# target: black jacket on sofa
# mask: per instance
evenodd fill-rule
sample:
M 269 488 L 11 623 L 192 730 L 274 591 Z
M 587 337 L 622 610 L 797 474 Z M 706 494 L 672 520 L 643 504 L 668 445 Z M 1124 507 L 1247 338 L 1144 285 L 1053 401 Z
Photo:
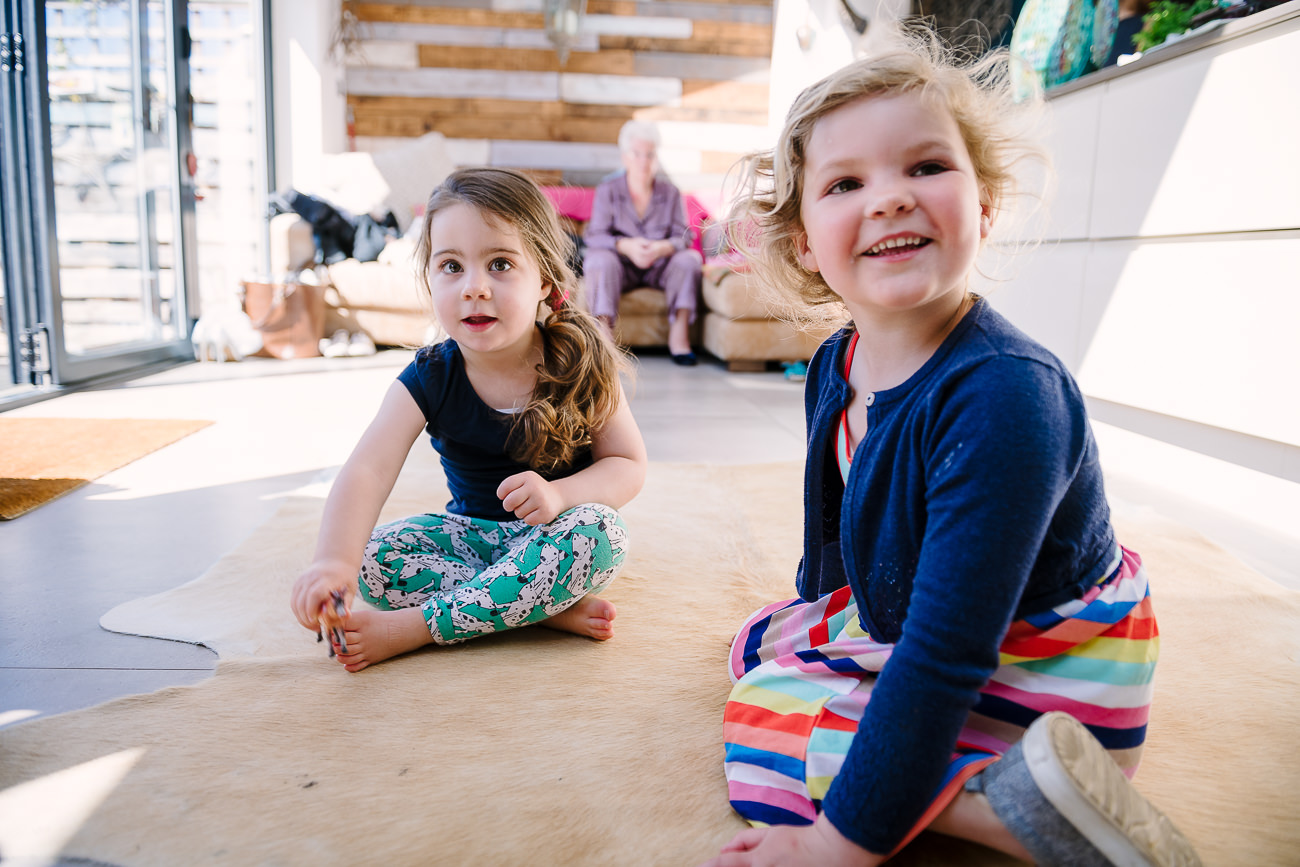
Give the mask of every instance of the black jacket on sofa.
M 271 216 L 283 213 L 296 213 L 312 226 L 317 263 L 331 265 L 349 258 L 354 258 L 361 262 L 375 261 L 391 237 L 398 237 L 399 229 L 395 216 L 389 211 L 378 222 L 370 215 L 355 216 L 323 199 L 291 189 L 270 195 L 269 202 Z

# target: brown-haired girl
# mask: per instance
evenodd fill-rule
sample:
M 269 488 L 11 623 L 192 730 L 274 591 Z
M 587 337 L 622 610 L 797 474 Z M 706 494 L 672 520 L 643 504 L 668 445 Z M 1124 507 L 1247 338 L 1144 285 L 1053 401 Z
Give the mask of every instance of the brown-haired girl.
M 431 643 L 448 644 L 535 622 L 601 640 L 611 638 L 615 607 L 595 594 L 613 580 L 626 556 L 627 532 L 617 510 L 638 493 L 644 481 L 647 453 L 620 384 L 621 358 L 598 322 L 575 306 L 567 243 L 552 206 L 533 182 L 513 171 L 481 168 L 456 171 L 430 197 L 416 256 L 420 276 L 446 340 L 420 349 L 389 390 L 380 409 L 336 479 L 328 498 L 314 560 L 293 586 L 292 609 L 304 628 L 342 634 L 333 642 L 340 661 L 349 672 Z M 452 497 L 446 513 L 414 516 L 373 529 L 410 448 L 424 429 L 439 453 Z M 373 607 L 350 605 L 357 589 Z

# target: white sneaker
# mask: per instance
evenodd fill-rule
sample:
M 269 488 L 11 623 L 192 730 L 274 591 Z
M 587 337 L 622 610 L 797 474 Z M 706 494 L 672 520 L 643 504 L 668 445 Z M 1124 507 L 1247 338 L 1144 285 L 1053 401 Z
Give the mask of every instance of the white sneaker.
M 979 775 L 973 788 L 984 792 L 995 812 L 1041 865 L 1082 865 L 1109 864 L 1121 867 L 1200 867 L 1201 862 L 1192 845 L 1171 820 L 1141 795 L 1098 741 L 1081 722 L 1066 713 L 1052 712 L 1037 718 L 1004 757 Z
M 348 356 L 350 336 L 346 330 L 339 329 L 329 338 L 321 338 L 319 347 L 322 356 L 331 358 Z
M 354 357 L 374 355 L 377 350 L 373 341 L 368 335 L 363 332 L 358 332 L 351 335 L 347 347 L 347 354 Z

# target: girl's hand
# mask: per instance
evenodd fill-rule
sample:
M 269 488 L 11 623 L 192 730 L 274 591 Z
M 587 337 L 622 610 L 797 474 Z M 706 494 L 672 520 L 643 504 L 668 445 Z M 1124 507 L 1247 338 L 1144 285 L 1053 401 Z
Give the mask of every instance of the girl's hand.
M 297 578 L 291 592 L 291 607 L 297 620 L 306 628 L 314 632 L 321 629 L 341 628 L 356 591 L 356 575 L 345 567 L 341 568 L 338 564 L 317 562 L 313 564 Z M 340 616 L 331 603 L 331 594 L 337 592 L 342 596 L 344 603 L 344 615 Z
M 497 489 L 496 493 L 506 511 L 513 513 L 529 525 L 536 526 L 553 521 L 564 509 L 564 504 L 554 484 L 544 479 L 535 471 L 526 471 L 506 478 Z
M 842 835 L 823 815 L 811 826 L 775 826 L 767 828 L 753 828 L 740 832 L 724 847 L 718 856 L 705 863 L 702 867 L 749 867 L 799 865 L 814 867 L 873 867 L 881 862 L 883 858 L 865 850 Z

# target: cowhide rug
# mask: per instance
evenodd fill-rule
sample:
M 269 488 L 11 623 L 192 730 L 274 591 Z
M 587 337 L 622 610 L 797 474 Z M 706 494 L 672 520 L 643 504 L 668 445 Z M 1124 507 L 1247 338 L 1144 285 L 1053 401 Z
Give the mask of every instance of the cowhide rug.
M 800 468 L 791 463 L 753 466 L 653 465 L 644 491 L 625 511 L 633 546 L 624 572 L 606 594 L 619 608 L 615 638 L 605 644 L 538 628 L 415 653 L 349 676 L 289 616 L 286 593 L 312 551 L 325 485 L 300 492 L 237 550 L 192 584 L 122 606 L 102 618 L 111 630 L 204 643 L 222 657 L 214 677 L 195 686 L 171 688 L 0 730 L 0 854 L 9 860 L 47 852 L 121 865 L 336 865 L 387 864 L 691 865 L 709 857 L 743 825 L 727 805 L 722 766 L 721 714 L 729 686 L 724 662 L 734 629 L 760 603 L 790 596 L 799 543 Z M 1125 543 L 1143 554 L 1152 575 L 1163 645 L 1149 745 L 1136 783 L 1189 833 L 1209 865 L 1296 865 L 1300 860 L 1295 794 L 1300 790 L 1300 594 L 1271 583 L 1195 534 L 1154 516 L 1130 513 L 1117 519 Z M 417 449 L 385 511 L 386 518 L 440 507 L 447 496 L 434 458 Z M 1008 860 L 975 846 L 926 833 L 895 861 L 900 864 L 1005 864 Z

